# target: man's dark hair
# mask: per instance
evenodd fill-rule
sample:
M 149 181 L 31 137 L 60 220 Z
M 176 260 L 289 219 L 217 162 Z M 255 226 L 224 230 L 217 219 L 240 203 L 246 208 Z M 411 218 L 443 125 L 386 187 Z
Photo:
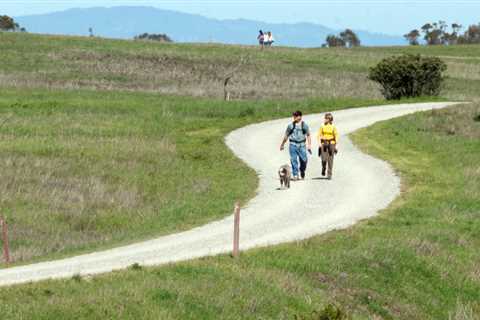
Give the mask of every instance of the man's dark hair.
M 293 115 L 295 117 L 302 116 L 302 112 L 298 110 L 294 112 Z

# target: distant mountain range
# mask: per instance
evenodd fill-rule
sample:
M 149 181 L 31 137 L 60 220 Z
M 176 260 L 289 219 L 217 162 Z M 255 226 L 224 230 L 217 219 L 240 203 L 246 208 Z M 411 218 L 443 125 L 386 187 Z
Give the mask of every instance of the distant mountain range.
M 72 9 L 64 11 L 45 14 L 15 17 L 18 22 L 30 32 L 50 34 L 81 35 L 88 35 L 91 27 L 94 34 L 101 37 L 130 39 L 142 33 L 164 33 L 177 42 L 217 42 L 231 44 L 255 44 L 258 30 L 272 31 L 278 45 L 304 47 L 320 47 L 328 34 L 336 34 L 340 30 L 335 30 L 319 25 L 310 23 L 278 24 L 242 19 L 232 20 L 220 20 L 208 18 L 202 16 L 148 7 L 133 7 L 123 6 L 109 8 L 97 7 L 85 9 Z M 362 45 L 377 46 L 405 45 L 406 41 L 400 36 L 394 36 L 355 30 L 362 41 Z

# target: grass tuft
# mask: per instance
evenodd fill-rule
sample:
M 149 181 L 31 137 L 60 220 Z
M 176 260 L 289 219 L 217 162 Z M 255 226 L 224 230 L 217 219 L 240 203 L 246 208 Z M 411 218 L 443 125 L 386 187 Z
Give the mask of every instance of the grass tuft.
M 76 282 L 81 282 L 82 280 L 82 278 L 80 274 L 77 274 L 73 275 L 71 279 Z
M 143 268 L 139 263 L 135 263 L 133 264 L 128 268 L 131 270 L 138 271 L 143 269 Z

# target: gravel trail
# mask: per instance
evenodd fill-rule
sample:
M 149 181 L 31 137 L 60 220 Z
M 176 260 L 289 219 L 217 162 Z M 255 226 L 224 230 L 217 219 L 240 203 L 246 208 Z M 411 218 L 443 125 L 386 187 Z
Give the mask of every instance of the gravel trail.
M 279 186 L 277 170 L 280 165 L 288 163 L 288 152 L 278 150 L 283 133 L 290 119 L 275 120 L 252 125 L 234 131 L 226 137 L 226 142 L 236 155 L 257 171 L 260 180 L 257 196 L 242 209 L 240 244 L 241 250 L 303 239 L 335 229 L 345 228 L 360 220 L 375 216 L 379 210 L 387 207 L 399 193 L 400 182 L 389 164 L 360 152 L 351 142 L 346 135 L 360 128 L 368 126 L 376 122 L 415 112 L 447 107 L 454 103 L 424 103 L 418 104 L 393 105 L 353 109 L 334 112 L 335 122 L 341 135 L 339 154 L 335 160 L 334 178 L 330 181 L 321 179 L 321 163 L 314 153 L 309 159 L 306 181 L 293 182 L 290 190 L 277 190 Z M 64 259 L 5 269 L 0 269 L 0 286 L 58 278 L 67 278 L 76 275 L 92 275 L 126 268 L 135 263 L 146 266 L 162 264 L 230 252 L 232 245 L 233 215 L 223 219 L 186 231 L 135 244 Z M 315 134 L 321 124 L 322 114 L 303 117 Z

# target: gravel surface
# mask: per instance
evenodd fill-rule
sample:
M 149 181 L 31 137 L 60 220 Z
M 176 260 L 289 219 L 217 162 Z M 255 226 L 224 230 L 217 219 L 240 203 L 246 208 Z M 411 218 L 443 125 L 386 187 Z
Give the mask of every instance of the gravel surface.
M 257 171 L 260 179 L 258 193 L 241 211 L 241 225 L 240 246 L 241 250 L 303 239 L 335 229 L 345 228 L 360 220 L 371 217 L 384 208 L 399 194 L 400 180 L 387 163 L 360 152 L 351 142 L 346 135 L 362 127 L 368 126 L 378 121 L 385 120 L 414 112 L 446 107 L 453 103 L 425 103 L 417 104 L 394 105 L 352 109 L 334 112 L 335 122 L 340 132 L 339 154 L 335 160 L 334 177 L 331 181 L 321 179 L 321 166 L 319 158 L 315 154 L 310 157 L 305 181 L 293 182 L 290 190 L 278 190 L 279 184 L 277 173 L 278 167 L 289 162 L 288 151 L 279 152 L 279 145 L 286 126 L 292 119 L 275 120 L 248 126 L 230 133 L 226 138 L 226 142 L 236 155 Z M 230 252 L 232 247 L 233 229 L 233 215 L 221 220 L 187 231 L 135 244 L 65 259 L 0 270 L 0 285 L 9 285 L 53 278 L 65 278 L 77 275 L 92 275 L 126 268 L 135 263 L 142 265 L 156 265 Z M 304 117 L 315 136 L 324 115 L 318 114 Z

